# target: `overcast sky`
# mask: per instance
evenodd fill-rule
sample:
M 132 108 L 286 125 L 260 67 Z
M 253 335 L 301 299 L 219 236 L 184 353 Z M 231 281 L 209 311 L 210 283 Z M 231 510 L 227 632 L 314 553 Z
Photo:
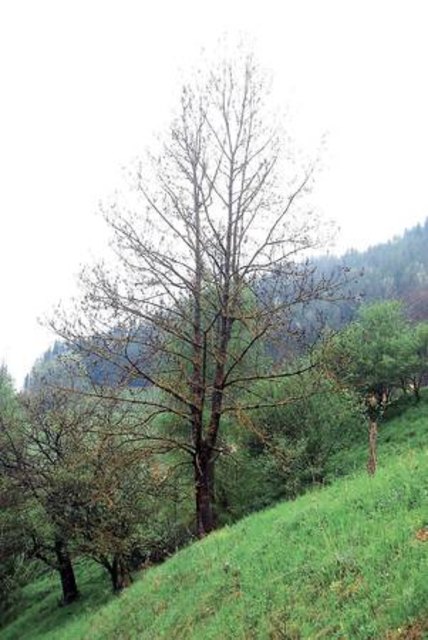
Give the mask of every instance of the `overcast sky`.
M 53 338 L 36 322 L 55 302 L 72 294 L 75 274 L 88 255 L 101 251 L 105 238 L 96 213 L 98 200 L 107 197 L 120 184 L 122 168 L 144 150 L 154 132 L 163 130 L 173 106 L 181 73 L 197 63 L 202 45 L 211 50 L 221 34 L 242 34 L 253 41 L 258 59 L 272 71 L 276 100 L 291 112 L 294 133 L 305 149 L 316 149 L 322 136 L 327 133 L 327 146 L 316 193 L 320 209 L 341 226 L 337 249 L 360 248 L 387 240 L 428 216 L 427 158 L 428 154 L 428 44 L 427 31 L 428 5 L 425 1 L 289 0 L 144 1 L 120 0 L 0 0 L 0 268 L 1 278 L 0 353 L 18 384 Z

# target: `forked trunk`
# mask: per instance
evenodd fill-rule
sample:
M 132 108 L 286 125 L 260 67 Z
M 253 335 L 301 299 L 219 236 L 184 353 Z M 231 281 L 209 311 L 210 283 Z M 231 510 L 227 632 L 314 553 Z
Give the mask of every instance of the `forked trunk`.
M 57 559 L 57 565 L 60 576 L 63 594 L 62 601 L 62 605 L 68 605 L 75 601 L 79 596 L 79 594 L 73 568 L 70 557 L 63 541 L 58 539 L 55 543 L 55 551 Z
M 369 423 L 369 456 L 367 466 L 367 470 L 370 475 L 374 475 L 376 471 L 377 461 L 377 438 L 378 428 L 377 421 L 371 419 Z

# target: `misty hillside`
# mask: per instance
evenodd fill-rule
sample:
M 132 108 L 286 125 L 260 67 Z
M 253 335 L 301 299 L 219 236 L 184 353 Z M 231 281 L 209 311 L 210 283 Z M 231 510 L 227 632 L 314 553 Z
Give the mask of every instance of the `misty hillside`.
M 317 258 L 316 265 L 322 271 L 328 272 L 343 264 L 355 271 L 362 273 L 361 278 L 354 286 L 355 293 L 361 293 L 360 301 L 369 302 L 376 300 L 397 299 L 404 301 L 412 319 L 417 320 L 428 318 L 428 217 L 423 225 L 418 225 L 405 231 L 403 235 L 385 243 L 375 245 L 364 251 L 351 250 L 339 258 L 330 256 Z M 357 306 L 358 302 L 354 302 L 348 307 L 349 311 Z
M 411 319 L 416 321 L 428 319 L 428 217 L 423 225 L 418 225 L 404 232 L 404 234 L 386 243 L 376 245 L 364 251 L 350 251 L 340 257 L 330 256 L 321 256 L 314 261 L 317 271 L 328 275 L 344 266 L 350 268 L 350 272 L 354 277 L 351 286 L 351 299 L 337 302 L 333 305 L 324 303 L 305 310 L 306 322 L 312 322 L 314 311 L 322 310 L 328 324 L 337 330 L 354 318 L 357 309 L 363 303 L 378 300 L 398 299 L 404 301 L 407 312 Z M 37 361 L 25 381 L 24 388 L 29 389 L 35 376 L 47 370 L 50 362 L 55 361 L 67 348 L 57 341 L 53 347 L 47 350 Z M 94 380 L 118 379 L 118 370 L 110 363 L 95 360 L 87 363 Z M 140 339 L 133 345 L 135 350 L 144 343 L 145 331 L 142 327 Z

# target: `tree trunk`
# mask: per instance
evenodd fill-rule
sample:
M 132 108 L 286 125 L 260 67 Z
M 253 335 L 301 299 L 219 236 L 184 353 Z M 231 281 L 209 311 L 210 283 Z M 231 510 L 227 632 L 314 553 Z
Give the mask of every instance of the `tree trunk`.
M 413 390 L 415 399 L 417 403 L 419 403 L 421 398 L 421 397 L 420 393 L 421 381 L 415 378 L 413 381 Z
M 374 475 L 376 471 L 377 461 L 377 438 L 378 426 L 376 420 L 370 419 L 369 424 L 369 457 L 367 465 L 367 470 L 370 475 Z
M 205 446 L 195 457 L 195 486 L 196 508 L 197 532 L 199 538 L 203 537 L 215 529 L 216 523 L 214 508 L 214 462 L 212 459 L 212 454 L 211 449 Z
M 113 586 L 113 591 L 117 593 L 122 591 L 122 590 L 130 585 L 132 581 L 131 576 L 127 562 L 121 554 L 115 554 L 110 572 Z
M 68 605 L 75 601 L 79 596 L 79 594 L 73 568 L 70 557 L 62 540 L 58 539 L 55 543 L 55 551 L 57 559 L 61 582 L 63 595 L 62 602 L 63 605 Z

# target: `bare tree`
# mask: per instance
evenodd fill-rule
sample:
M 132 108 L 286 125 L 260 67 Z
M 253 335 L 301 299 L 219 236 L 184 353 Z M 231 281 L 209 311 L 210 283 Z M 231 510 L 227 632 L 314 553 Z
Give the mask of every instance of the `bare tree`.
M 221 431 L 222 417 L 290 401 L 255 387 L 259 380 L 271 383 L 298 372 L 267 355 L 262 345 L 274 338 L 296 336 L 299 330 L 293 321 L 293 311 L 316 299 L 331 299 L 338 293 L 339 281 L 318 276 L 300 256 L 319 245 L 317 221 L 305 202 L 313 179 L 314 166 L 297 167 L 266 105 L 264 80 L 251 56 L 232 62 L 227 61 L 183 87 L 179 112 L 173 122 L 159 155 L 138 166 L 130 199 L 124 204 L 119 198 L 103 212 L 112 231 L 116 259 L 115 266 L 100 265 L 83 273 L 82 280 L 86 292 L 78 321 L 74 324 L 64 317 L 53 323 L 56 332 L 98 362 L 110 360 L 120 374 L 93 388 L 93 393 L 111 395 L 142 406 L 138 414 L 139 433 L 168 450 L 176 448 L 190 455 L 193 466 L 198 536 L 203 536 L 216 526 L 213 508 L 215 460 L 225 449 Z M 164 415 L 171 417 L 166 429 Z

